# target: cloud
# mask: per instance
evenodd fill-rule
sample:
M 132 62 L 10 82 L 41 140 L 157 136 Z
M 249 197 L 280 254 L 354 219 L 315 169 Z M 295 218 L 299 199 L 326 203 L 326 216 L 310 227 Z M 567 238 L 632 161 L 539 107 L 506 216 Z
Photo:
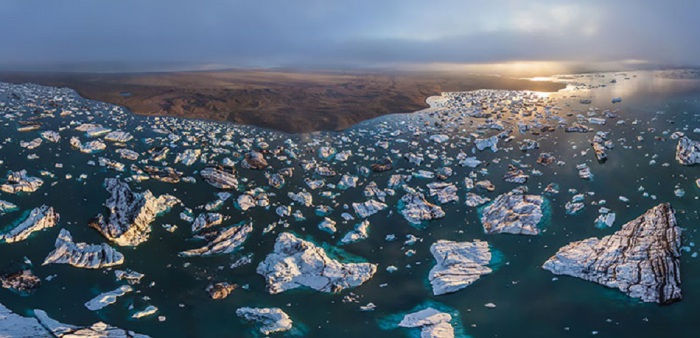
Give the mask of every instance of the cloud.
M 272 0 L 246 1 L 122 0 L 118 1 L 40 0 L 5 0 L 0 11 L 0 28 L 4 33 L 0 59 L 5 67 L 29 67 L 33 65 L 95 64 L 151 65 L 156 64 L 196 67 L 209 64 L 236 66 L 372 67 L 389 64 L 500 62 L 522 60 L 573 61 L 581 62 L 638 59 L 660 63 L 700 65 L 700 21 L 696 17 L 700 9 L 700 2 L 676 0 L 665 1 L 636 0 L 574 2 L 553 0 L 433 1 L 400 0 L 372 1 Z

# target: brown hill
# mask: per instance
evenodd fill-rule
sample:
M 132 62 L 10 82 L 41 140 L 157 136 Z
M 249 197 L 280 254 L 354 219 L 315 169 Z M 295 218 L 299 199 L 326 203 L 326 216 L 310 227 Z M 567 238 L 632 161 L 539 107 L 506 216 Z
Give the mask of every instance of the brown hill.
M 226 70 L 219 71 L 114 74 L 74 73 L 0 73 L 0 81 L 16 83 L 31 82 L 46 85 L 73 88 L 84 97 L 125 106 L 135 113 L 145 115 L 159 115 L 227 121 L 264 127 L 290 132 L 308 132 L 322 130 L 342 130 L 358 122 L 387 114 L 411 112 L 426 108 L 425 99 L 444 91 L 463 91 L 479 89 L 500 89 L 554 91 L 564 88 L 562 84 L 492 76 L 411 72 L 391 73 L 329 72 L 317 71 L 311 72 L 256 70 Z

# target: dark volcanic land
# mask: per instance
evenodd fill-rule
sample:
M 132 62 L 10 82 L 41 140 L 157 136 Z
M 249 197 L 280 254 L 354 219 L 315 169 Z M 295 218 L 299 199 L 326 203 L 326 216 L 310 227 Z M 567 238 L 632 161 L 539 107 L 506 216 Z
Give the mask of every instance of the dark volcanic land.
M 27 82 L 75 89 L 82 97 L 121 105 L 140 115 L 158 115 L 226 121 L 263 127 L 294 133 L 345 129 L 361 121 L 392 113 L 405 113 L 427 108 L 425 98 L 447 91 L 465 91 L 479 89 L 492 89 L 556 91 L 564 87 L 561 83 L 533 81 L 503 77 L 439 72 L 435 73 L 407 72 L 396 73 L 322 72 L 310 72 L 258 70 L 227 70 L 215 71 L 153 73 L 27 73 L 9 72 L 0 73 L 0 81 L 15 83 Z

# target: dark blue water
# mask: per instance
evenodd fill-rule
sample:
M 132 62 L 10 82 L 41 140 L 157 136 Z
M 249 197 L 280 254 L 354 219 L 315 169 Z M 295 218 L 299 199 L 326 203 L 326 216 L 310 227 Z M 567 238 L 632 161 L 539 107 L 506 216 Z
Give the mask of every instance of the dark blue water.
M 673 80 L 648 72 L 579 77 L 575 80 L 587 86 L 547 95 L 525 94 L 525 107 L 553 113 L 571 122 L 592 108 L 617 110 L 619 117 L 593 130 L 610 131 L 615 146 L 605 163 L 597 163 L 589 144 L 593 134 L 565 133 L 561 128 L 539 135 L 517 133 L 517 120 L 557 124 L 549 119 L 504 113 L 501 120 L 516 138 L 496 153 L 488 151 L 472 153 L 472 143 L 465 140 L 484 119 L 454 118 L 457 113 L 419 113 L 387 116 L 362 123 L 343 132 L 290 135 L 258 128 L 192 120 L 138 117 L 110 105 L 78 98 L 73 92 L 2 86 L 0 116 L 9 113 L 22 116 L 1 118 L 0 171 L 27 169 L 34 177 L 46 169 L 55 177 L 42 176 L 46 184 L 35 193 L 22 195 L 0 193 L 0 197 L 27 210 L 47 203 L 61 214 L 60 226 L 37 233 L 24 242 L 0 245 L 0 256 L 6 264 L 28 258 L 34 263 L 34 272 L 40 277 L 55 276 L 28 298 L 0 289 L 0 302 L 22 315 L 35 308 L 45 309 L 51 317 L 67 323 L 90 324 L 98 320 L 156 337 L 254 337 L 255 327 L 237 318 L 234 310 L 242 306 L 283 308 L 308 337 L 404 336 L 420 330 L 391 329 L 386 319 L 401 320 L 399 315 L 433 303 L 455 312 L 460 332 L 475 337 L 520 337 L 597 336 L 694 337 L 700 328 L 695 314 L 700 304 L 700 266 L 695 257 L 700 191 L 693 182 L 700 177 L 700 167 L 683 167 L 674 160 L 676 141 L 668 140 L 673 131 L 682 131 L 697 140 L 693 128 L 700 128 L 700 87 L 697 79 Z M 102 156 L 120 161 L 113 144 L 99 154 L 83 154 L 69 147 L 70 136 L 89 140 L 70 123 L 88 121 L 131 132 L 136 138 L 126 145 L 146 158 L 149 147 L 166 145 L 172 148 L 166 162 L 199 182 L 171 184 L 151 180 L 130 184 L 133 190 L 175 195 L 198 214 L 201 206 L 216 199 L 218 190 L 202 181 L 196 172 L 206 165 L 199 162 L 190 167 L 173 163 L 176 155 L 187 148 L 201 148 L 209 161 L 220 163 L 225 156 L 235 160 L 235 154 L 215 154 L 211 145 L 229 135 L 231 142 L 217 148 L 240 153 L 264 140 L 272 148 L 293 149 L 299 158 L 288 162 L 266 155 L 272 169 L 294 166 L 294 175 L 281 190 L 268 187 L 264 172 L 239 169 L 239 176 L 248 179 L 234 197 L 258 186 L 275 193 L 269 209 L 257 208 L 241 211 L 229 200 L 219 212 L 231 217 L 224 226 L 252 219 L 255 229 L 242 250 L 232 255 L 183 259 L 177 253 L 203 244 L 190 240 L 190 224 L 179 219 L 180 206 L 155 220 L 150 240 L 135 248 L 116 247 L 127 257 L 123 266 L 147 275 L 132 293 L 96 313 L 88 310 L 82 304 L 101 292 L 119 287 L 111 269 L 87 270 L 65 265 L 41 266 L 61 227 L 70 230 L 76 242 L 100 243 L 107 240 L 86 224 L 91 217 L 107 211 L 102 205 L 109 196 L 101 185 L 105 178 L 131 176 L 86 164 Z M 334 245 L 360 220 L 344 222 L 340 216 L 351 203 L 366 201 L 361 188 L 373 180 L 383 189 L 391 174 L 410 174 L 420 169 L 433 171 L 442 166 L 452 167 L 456 173 L 448 180 L 459 187 L 460 202 L 441 205 L 447 216 L 416 229 L 398 213 L 397 203 L 404 191 L 387 197 L 388 209 L 370 217 L 370 238 L 342 247 L 353 259 L 378 263 L 378 273 L 362 286 L 333 295 L 298 289 L 271 296 L 265 290 L 264 280 L 254 269 L 272 249 L 276 235 L 288 230 L 321 244 Z M 556 277 L 539 266 L 562 246 L 576 240 L 607 235 L 662 201 L 672 203 L 683 231 L 683 245 L 690 248 L 681 258 L 683 301 L 667 306 L 642 303 L 610 288 L 569 277 Z M 531 175 L 526 185 L 531 193 L 541 194 L 548 183 L 559 183 L 561 193 L 547 198 L 552 211 L 540 236 L 484 235 L 476 208 L 464 206 L 464 177 L 475 169 L 460 167 L 454 157 L 461 151 L 489 163 L 486 174 L 479 174 L 479 179 L 491 179 L 497 190 L 483 194 L 491 199 L 518 186 L 500 180 L 510 164 L 528 165 L 542 172 L 541 176 Z M 368 166 L 389 155 L 394 161 L 394 171 L 360 176 L 358 187 L 345 190 L 325 188 L 312 191 L 315 204 L 331 205 L 339 233 L 332 235 L 316 228 L 321 219 L 312 208 L 292 206 L 305 214 L 305 222 L 288 217 L 289 228 L 279 227 L 263 236 L 262 229 L 279 219 L 273 209 L 291 203 L 286 194 L 306 188 L 304 178 L 314 176 L 299 166 L 300 160 L 318 159 L 318 148 L 327 145 L 354 153 L 347 162 L 328 162 L 339 173 L 358 174 L 357 166 Z M 484 240 L 503 255 L 499 268 L 462 291 L 434 297 L 426 278 L 434 263 L 428 247 L 440 238 L 458 241 Z M 54 96 L 75 97 L 76 103 L 55 102 L 55 116 L 39 119 L 44 125 L 39 131 L 17 132 L 18 122 L 36 115 L 32 100 L 41 110 L 52 109 L 50 99 Z M 212 301 L 204 290 L 209 283 L 223 281 L 249 286 L 235 291 L 225 300 Z M 590 204 L 604 199 L 618 218 L 612 228 L 598 229 L 593 225 L 600 206 Z M 35 150 L 22 149 L 18 143 L 39 137 L 40 130 L 60 130 L 62 138 L 58 144 L 45 142 Z M 574 216 L 565 214 L 564 205 L 573 196 L 569 189 L 586 194 L 584 211 Z M 535 162 L 540 152 L 552 152 L 564 165 L 541 166 Z M 159 308 L 157 315 L 133 321 L 130 314 L 152 304 Z M 592 181 L 579 179 L 575 165 L 586 162 L 595 176 Z M 538 139 L 539 150 L 521 152 L 517 143 L 524 138 Z M 425 160 L 419 168 L 400 157 L 408 152 L 424 154 Z M 151 128 L 168 128 L 184 138 L 174 143 Z M 228 265 L 252 252 L 254 263 L 233 269 Z M 19 211 L 0 216 L 0 224 L 9 224 L 22 216 Z M 408 185 L 423 188 L 435 179 L 413 178 Z M 441 145 L 427 139 L 434 132 L 451 137 Z M 499 107 L 518 93 L 482 104 Z M 81 114 L 61 118 L 58 113 L 72 106 Z M 402 245 L 409 233 L 422 239 L 410 247 Z M 362 313 L 358 307 L 373 302 L 377 310 Z M 341 194 L 332 200 L 319 195 L 323 190 Z M 166 223 L 179 226 L 173 234 L 160 227 Z M 379 139 L 389 141 L 389 150 L 374 145 Z M 686 191 L 681 199 L 673 194 L 678 186 Z M 358 302 L 342 301 L 351 292 Z M 399 267 L 393 274 L 385 271 L 389 265 Z M 396 235 L 397 241 L 384 241 L 388 234 Z M 578 102 L 583 98 L 593 100 L 589 106 Z M 325 180 L 335 185 L 340 175 Z M 614 97 L 622 97 L 622 103 L 611 104 Z M 619 196 L 629 197 L 630 203 L 620 202 Z M 26 159 L 28 154 L 37 154 L 39 159 Z M 22 99 L 12 101 L 13 90 Z M 12 105 L 24 101 L 23 110 Z M 643 191 L 657 198 L 643 197 Z

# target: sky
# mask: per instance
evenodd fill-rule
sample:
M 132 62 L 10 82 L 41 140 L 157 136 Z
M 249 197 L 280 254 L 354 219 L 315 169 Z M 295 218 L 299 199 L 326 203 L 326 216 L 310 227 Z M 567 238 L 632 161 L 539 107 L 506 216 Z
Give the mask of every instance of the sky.
M 400 0 L 342 1 L 320 0 L 59 0 L 1 0 L 0 5 L 0 67 L 7 69 L 81 69 L 97 71 L 144 70 L 169 67 L 192 69 L 243 67 L 357 68 L 408 67 L 535 61 L 544 62 L 618 62 L 700 66 L 700 1 L 690 0 L 649 1 L 645 0 L 570 1 L 542 0 L 485 0 L 481 1 L 435 0 L 430 1 Z

